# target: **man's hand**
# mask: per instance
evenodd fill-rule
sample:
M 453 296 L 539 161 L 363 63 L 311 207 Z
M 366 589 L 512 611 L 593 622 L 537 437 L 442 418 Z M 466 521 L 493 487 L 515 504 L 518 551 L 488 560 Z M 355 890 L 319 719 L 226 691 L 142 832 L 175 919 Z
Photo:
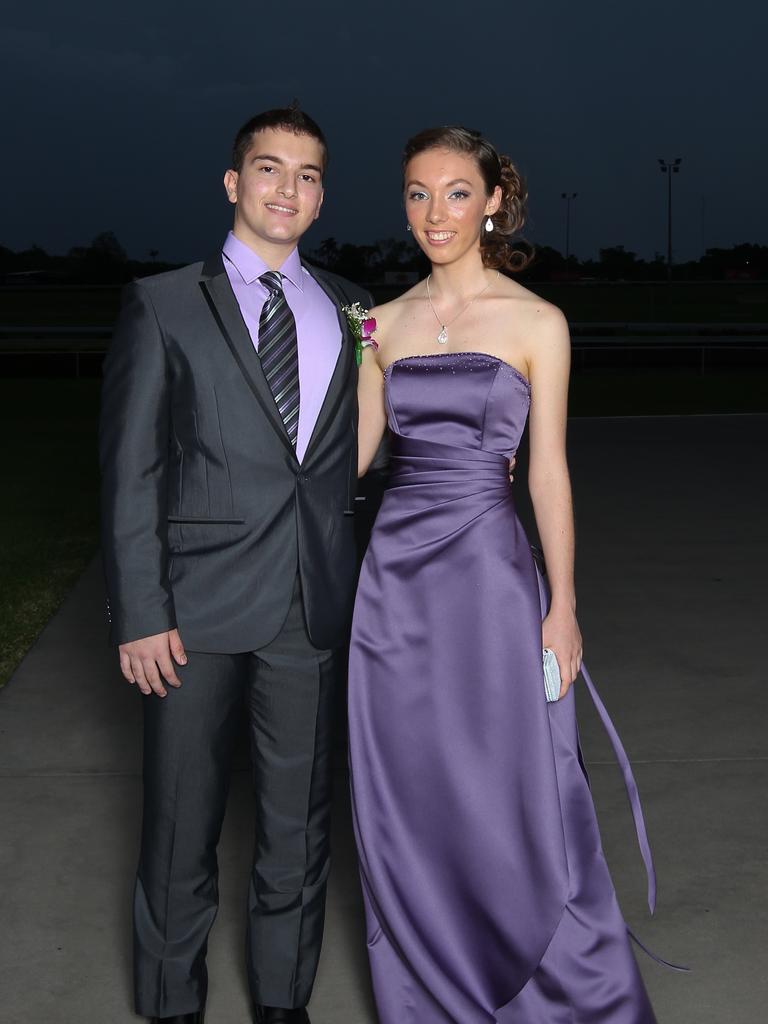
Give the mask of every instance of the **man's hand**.
M 148 695 L 153 692 L 162 697 L 168 695 L 162 680 L 176 688 L 182 685 L 175 672 L 174 661 L 179 665 L 186 665 L 187 659 L 178 629 L 172 630 L 119 645 L 120 668 L 127 681 L 132 684 L 136 683 L 143 694 Z

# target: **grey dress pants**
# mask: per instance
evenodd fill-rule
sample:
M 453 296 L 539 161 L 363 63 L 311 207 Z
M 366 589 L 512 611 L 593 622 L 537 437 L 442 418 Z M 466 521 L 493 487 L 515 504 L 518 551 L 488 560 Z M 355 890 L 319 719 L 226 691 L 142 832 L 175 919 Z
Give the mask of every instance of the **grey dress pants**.
M 169 690 L 167 698 L 144 697 L 144 811 L 141 849 L 134 900 L 134 971 L 136 1012 L 146 1016 L 168 1016 L 193 1012 L 204 1007 L 207 985 L 205 959 L 208 935 L 216 915 L 218 900 L 216 851 L 225 810 L 234 740 L 247 716 L 250 736 L 255 822 L 255 848 L 249 889 L 246 955 L 251 996 L 256 1003 L 287 1008 L 306 1005 L 314 982 L 323 929 L 326 882 L 328 873 L 333 707 L 338 661 L 331 651 L 314 649 L 306 632 L 300 589 L 297 582 L 288 616 L 278 636 L 262 649 L 243 654 L 188 653 L 188 664 L 177 670 L 183 687 Z

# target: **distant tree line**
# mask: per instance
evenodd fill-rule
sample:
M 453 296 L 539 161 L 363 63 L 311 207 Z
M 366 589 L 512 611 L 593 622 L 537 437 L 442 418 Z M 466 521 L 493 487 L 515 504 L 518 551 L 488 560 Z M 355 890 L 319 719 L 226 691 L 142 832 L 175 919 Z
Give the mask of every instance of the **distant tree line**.
M 63 256 L 51 255 L 35 244 L 29 249 L 17 252 L 0 245 L 0 282 L 7 284 L 62 284 L 113 285 L 126 283 L 132 279 L 176 268 L 179 264 L 161 261 L 159 251 L 154 249 L 148 251 L 146 260 L 130 259 L 113 232 L 107 231 L 96 236 L 88 246 L 73 247 Z
M 0 245 L 0 284 L 63 284 L 113 285 L 174 268 L 179 265 L 161 260 L 158 249 L 149 249 L 145 260 L 130 259 L 112 231 L 97 235 L 88 246 L 74 247 L 64 256 L 51 255 L 37 245 L 18 253 Z M 572 255 L 568 260 L 552 246 L 535 247 L 533 261 L 520 277 L 524 280 L 553 281 L 607 280 L 612 281 L 664 281 L 667 274 L 666 259 L 659 253 L 650 261 L 621 246 L 601 249 L 597 260 L 580 260 Z M 391 274 L 425 274 L 428 267 L 425 257 L 412 241 L 388 238 L 366 245 L 339 243 L 333 238 L 327 238 L 306 254 L 308 259 L 322 267 L 362 283 L 382 283 Z M 709 248 L 701 259 L 674 264 L 673 275 L 676 280 L 768 280 L 768 246 L 744 243 L 727 248 Z
M 571 257 L 566 261 L 565 257 L 555 249 L 546 246 L 538 248 L 533 264 L 526 272 L 530 279 L 543 280 L 561 280 L 662 281 L 667 279 L 667 261 L 664 255 L 657 253 L 652 260 L 644 260 L 635 253 L 620 245 L 601 249 L 597 260 L 581 260 Z M 768 280 L 768 246 L 746 243 L 726 248 L 708 248 L 701 259 L 675 263 L 672 269 L 673 278 L 681 281 L 710 280 Z
M 573 256 L 567 259 L 554 248 L 547 246 L 533 247 L 533 260 L 519 277 L 533 281 L 572 281 L 587 280 L 664 281 L 667 277 L 667 259 L 659 253 L 651 260 L 645 260 L 621 246 L 600 249 L 598 260 L 580 260 Z M 328 238 L 307 255 L 312 261 L 325 268 L 353 280 L 370 283 L 380 281 L 387 272 L 416 272 L 420 275 L 428 273 L 428 263 L 422 253 L 412 242 L 387 239 L 368 245 L 338 244 L 334 238 Z M 768 280 L 768 247 L 754 244 L 739 244 L 727 249 L 709 248 L 701 260 L 678 263 L 673 266 L 673 277 L 678 280 Z

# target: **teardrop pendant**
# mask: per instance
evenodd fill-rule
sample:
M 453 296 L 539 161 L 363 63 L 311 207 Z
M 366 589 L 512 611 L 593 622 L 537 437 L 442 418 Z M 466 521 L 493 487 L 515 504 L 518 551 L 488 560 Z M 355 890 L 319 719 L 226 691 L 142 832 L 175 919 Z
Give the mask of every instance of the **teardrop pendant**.
M 447 343 L 448 339 L 447 331 L 444 325 L 442 328 L 436 339 L 439 344 L 443 345 Z

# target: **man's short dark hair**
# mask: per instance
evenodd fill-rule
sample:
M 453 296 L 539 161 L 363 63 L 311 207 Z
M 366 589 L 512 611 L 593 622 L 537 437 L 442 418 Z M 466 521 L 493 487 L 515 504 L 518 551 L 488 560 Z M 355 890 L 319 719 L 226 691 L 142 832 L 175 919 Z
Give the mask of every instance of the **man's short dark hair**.
M 242 169 L 246 154 L 250 148 L 254 134 L 266 129 L 274 129 L 290 131 L 297 135 L 304 135 L 312 137 L 320 143 L 323 153 L 323 172 L 328 165 L 328 149 L 325 137 L 319 126 L 310 116 L 300 109 L 296 102 L 285 108 L 277 108 L 260 113 L 254 116 L 239 129 L 234 141 L 232 155 L 232 168 L 239 173 Z

